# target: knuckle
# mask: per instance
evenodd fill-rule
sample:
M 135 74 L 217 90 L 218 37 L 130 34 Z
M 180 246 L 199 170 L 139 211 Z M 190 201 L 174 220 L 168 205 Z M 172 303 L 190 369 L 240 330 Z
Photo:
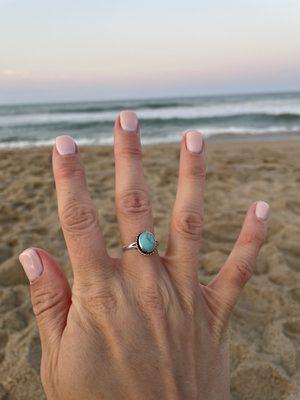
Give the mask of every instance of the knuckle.
M 89 231 L 94 227 L 98 225 L 98 216 L 97 211 L 92 204 L 88 204 L 80 203 L 82 204 L 74 203 L 70 203 L 61 211 L 60 217 L 63 229 L 71 233 L 77 233 L 77 234 Z
M 196 160 L 192 160 L 196 162 L 191 162 L 188 167 L 188 175 L 198 181 L 200 180 L 204 180 L 206 176 L 206 172 L 204 167 L 202 163 L 199 163 L 198 159 Z
M 175 218 L 175 227 L 180 234 L 184 237 L 195 241 L 199 241 L 201 237 L 203 228 L 203 218 L 201 212 L 190 211 L 186 211 L 178 214 Z
M 142 289 L 138 296 L 137 301 L 142 312 L 142 313 L 148 317 L 154 316 L 163 316 L 168 306 L 168 301 L 169 303 L 168 297 L 166 293 L 163 294 L 161 289 L 157 286 L 149 286 Z
M 254 268 L 252 264 L 249 261 L 240 259 L 235 265 L 235 268 L 237 272 L 237 277 L 238 281 L 237 284 L 242 286 L 245 285 L 248 280 L 252 277 Z
M 66 158 L 62 160 L 60 160 L 60 164 L 56 171 L 56 172 L 55 176 L 56 180 L 64 180 L 73 178 L 77 178 L 85 180 L 85 176 L 83 168 L 79 161 L 73 157 L 69 157 L 71 158 Z
M 118 303 L 117 298 L 114 293 L 108 290 L 104 290 L 102 291 L 97 293 L 92 296 L 88 297 L 88 300 L 89 306 L 93 311 L 97 315 L 111 315 L 115 313 L 118 307 Z
M 132 189 L 134 190 L 129 190 L 119 195 L 117 201 L 118 209 L 125 214 L 130 215 L 147 215 L 150 211 L 150 203 L 148 193 L 144 190 Z
M 119 301 L 118 297 L 116 293 L 113 289 L 108 287 L 106 288 L 102 287 L 102 288 L 91 286 L 93 287 L 84 287 L 78 288 L 73 291 L 74 301 L 76 301 L 75 298 L 79 300 L 79 301 L 89 313 L 93 315 L 96 319 L 101 318 L 101 316 L 113 315 L 116 311 L 118 307 Z
M 129 144 L 124 144 L 121 146 L 117 146 L 116 150 L 115 148 L 115 153 L 116 157 L 132 159 L 132 158 L 136 158 L 138 159 L 142 158 L 142 152 L 141 147 L 139 143 L 127 143 Z
M 34 313 L 37 318 L 41 318 L 42 316 L 47 314 L 50 310 L 54 310 L 59 308 L 62 303 L 63 305 L 64 301 L 63 293 L 56 288 L 41 287 L 36 289 L 32 298 L 32 304 Z
M 191 290 L 192 291 L 188 291 L 184 290 L 186 291 L 181 291 L 180 301 L 182 309 L 183 310 L 186 317 L 189 318 L 194 316 L 196 311 L 196 308 L 197 300 L 195 292 Z
M 254 229 L 246 231 L 241 237 L 240 236 L 239 243 L 243 246 L 245 246 L 253 244 L 258 246 L 260 247 L 263 243 L 265 239 L 265 232 L 261 229 Z

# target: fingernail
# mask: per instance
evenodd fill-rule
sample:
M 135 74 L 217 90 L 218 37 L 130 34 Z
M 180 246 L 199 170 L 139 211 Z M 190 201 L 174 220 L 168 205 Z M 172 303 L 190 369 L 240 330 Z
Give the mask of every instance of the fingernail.
M 267 220 L 269 216 L 270 208 L 269 204 L 263 201 L 258 201 L 256 205 L 255 213 L 257 218 L 260 220 L 265 221 Z
M 61 155 L 67 155 L 74 154 L 76 150 L 76 146 L 75 142 L 70 136 L 66 135 L 62 135 L 57 137 L 55 142 L 57 151 Z
M 193 153 L 199 153 L 202 151 L 203 145 L 203 139 L 202 135 L 199 131 L 195 130 L 190 130 L 185 133 L 186 137 L 186 145 L 188 150 Z
M 43 272 L 43 266 L 39 256 L 35 250 L 31 249 L 27 249 L 20 254 L 19 259 L 30 282 L 30 283 L 34 282 L 37 278 L 41 276 Z
M 122 111 L 120 114 L 120 123 L 123 130 L 130 132 L 136 132 L 138 128 L 138 119 L 136 113 L 135 113 L 131 111 Z

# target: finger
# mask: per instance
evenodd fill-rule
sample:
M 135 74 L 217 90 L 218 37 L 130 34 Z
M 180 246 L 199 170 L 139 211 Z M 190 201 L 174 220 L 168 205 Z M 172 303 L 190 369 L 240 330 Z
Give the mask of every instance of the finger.
M 266 237 L 267 229 L 267 221 L 269 214 L 269 206 L 266 202 L 260 201 L 251 206 L 248 212 L 238 239 L 229 257 L 224 265 L 219 272 L 215 279 L 208 285 L 219 293 L 219 297 L 223 299 L 223 303 L 227 306 L 229 313 L 234 306 L 243 288 L 246 283 L 251 277 L 254 271 L 257 257 L 260 249 Z
M 198 254 L 202 232 L 203 218 L 203 195 L 205 179 L 204 145 L 203 138 L 200 132 L 194 130 L 190 130 L 185 133 L 181 142 L 180 158 L 179 177 L 177 193 L 173 211 L 166 254 L 166 258 L 171 264 L 171 269 L 174 273 L 178 273 L 196 278 L 198 265 Z
M 90 198 L 87 187 L 83 166 L 81 165 L 79 152 L 73 139 L 68 136 L 61 136 L 56 139 L 56 144 L 53 150 L 53 168 L 57 194 L 59 217 L 66 242 L 73 269 L 74 277 L 74 284 L 79 283 L 92 283 L 100 277 L 106 277 L 111 274 L 109 258 L 106 249 L 104 239 L 100 230 L 97 211 Z
M 115 190 L 117 214 L 122 243 L 126 245 L 135 240 L 138 233 L 144 231 L 149 231 L 153 233 L 153 223 L 149 196 L 143 173 L 142 162 L 142 153 L 140 139 L 140 132 L 138 120 L 136 114 L 130 111 L 123 111 L 120 115 L 115 124 L 115 140 L 114 144 L 115 160 Z M 125 254 L 132 254 L 133 250 L 128 250 Z
M 71 289 L 65 276 L 58 265 L 50 255 L 41 249 L 31 248 L 24 251 L 20 254 L 19 259 L 30 282 L 31 298 L 34 313 L 36 317 L 40 334 L 42 346 L 47 346 L 58 345 L 66 325 L 67 317 L 71 302 Z

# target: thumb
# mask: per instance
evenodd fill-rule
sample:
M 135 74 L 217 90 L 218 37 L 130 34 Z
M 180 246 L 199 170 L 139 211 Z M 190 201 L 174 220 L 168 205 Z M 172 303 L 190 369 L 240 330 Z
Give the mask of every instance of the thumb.
M 42 347 L 45 345 L 51 345 L 59 342 L 65 327 L 68 313 L 71 302 L 71 290 L 68 282 L 64 274 L 54 259 L 46 251 L 36 248 L 29 248 L 22 252 L 19 259 L 30 282 L 31 299 L 34 313 L 36 317 L 40 334 Z

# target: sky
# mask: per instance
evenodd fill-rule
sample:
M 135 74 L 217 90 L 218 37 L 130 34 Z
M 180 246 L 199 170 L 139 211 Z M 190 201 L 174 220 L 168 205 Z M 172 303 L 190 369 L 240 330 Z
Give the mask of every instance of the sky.
M 149 1 L 125 0 L 0 0 L 0 103 L 44 102 L 180 96 L 231 93 L 282 91 L 300 91 L 300 0 L 153 0 Z

